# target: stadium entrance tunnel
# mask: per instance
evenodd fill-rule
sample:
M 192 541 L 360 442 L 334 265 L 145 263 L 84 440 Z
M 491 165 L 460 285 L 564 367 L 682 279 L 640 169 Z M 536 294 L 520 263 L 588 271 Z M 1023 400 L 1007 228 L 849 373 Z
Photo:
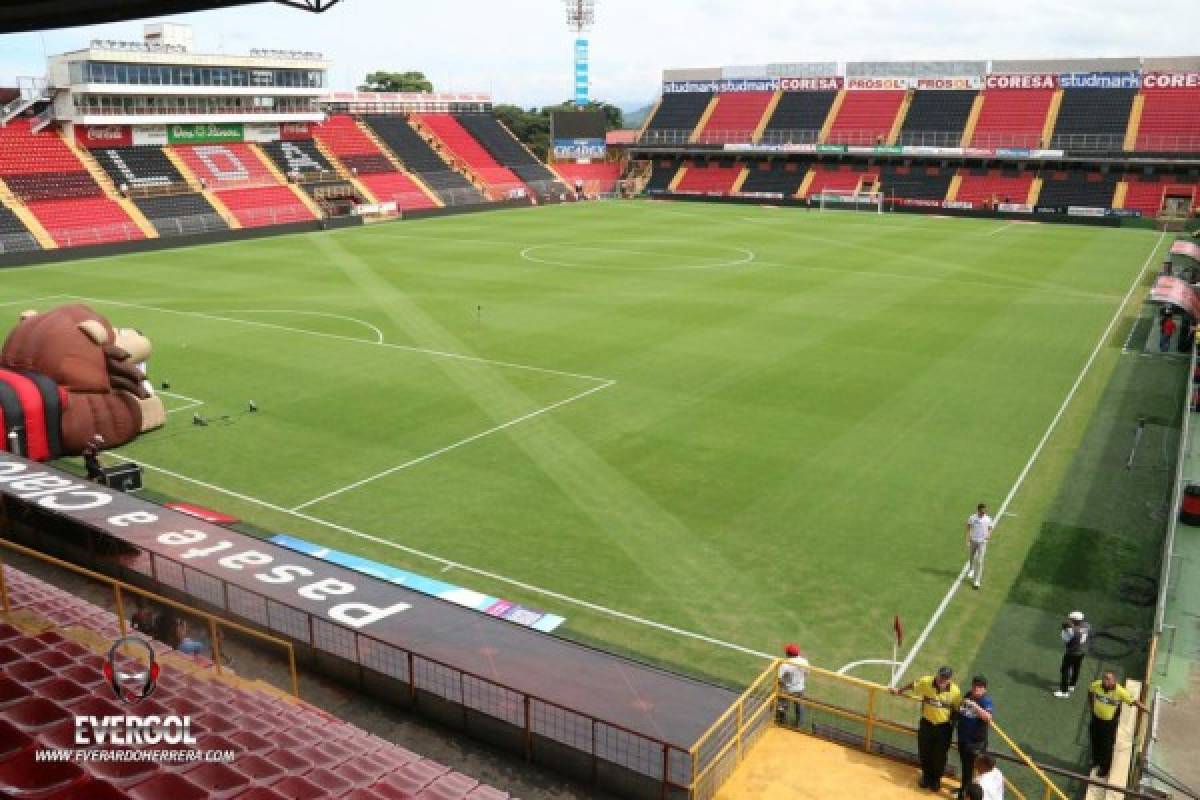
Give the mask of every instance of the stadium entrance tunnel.
M 708 242 L 680 239 L 623 239 L 619 241 L 603 240 L 589 240 L 533 245 L 520 250 L 521 258 L 534 264 L 573 269 L 632 271 L 663 271 L 735 268 L 752 263 L 756 257 L 754 252 L 744 248 Z

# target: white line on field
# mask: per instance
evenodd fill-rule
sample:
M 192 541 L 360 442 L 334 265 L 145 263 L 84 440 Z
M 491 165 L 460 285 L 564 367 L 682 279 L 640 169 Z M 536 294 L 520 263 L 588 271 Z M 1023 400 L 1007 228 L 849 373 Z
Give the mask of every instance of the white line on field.
M 10 306 L 36 303 L 41 301 L 55 299 L 63 297 L 63 295 L 45 295 L 28 299 L 0 302 L 0 307 L 6 307 Z
M 102 298 L 93 298 L 71 295 L 60 296 L 87 302 L 112 305 L 224 322 L 231 322 L 251 326 L 303 334 L 316 337 L 357 343 L 477 363 L 577 378 L 598 383 L 610 383 L 611 379 L 585 374 L 492 359 L 386 342 L 377 342 L 366 339 L 264 322 L 242 319 L 195 311 L 186 311 Z
M 417 465 L 485 437 L 546 413 L 560 407 L 612 386 L 615 382 L 609 381 L 525 414 L 440 448 L 334 490 L 292 507 L 290 511 L 298 511 L 393 474 Z
M 864 659 L 851 662 L 837 670 L 837 674 L 843 675 L 848 673 L 861 666 L 874 664 L 893 665 L 900 663 L 890 659 Z
M 291 510 L 263 500 L 209 483 L 151 464 L 137 457 L 137 462 L 144 468 L 283 514 L 334 530 L 441 564 L 448 568 L 455 568 L 561 602 L 636 624 L 769 660 L 775 657 L 761 651 L 624 612 L 448 559 L 299 511 Z M 107 455 L 124 458 L 134 457 L 112 449 Z
M 1095 346 L 1035 448 L 997 511 L 997 526 L 1007 510 L 1051 436 L 1121 316 L 1129 300 L 1138 286 L 1142 277 L 1166 237 L 1163 231 L 1154 245 L 1106 327 L 1099 337 Z M 971 563 L 967 561 L 943 598 L 929 621 L 898 668 L 890 685 L 894 687 L 910 666 L 948 606 L 963 581 Z
M 383 344 L 385 337 L 381 330 L 376 326 L 364 320 L 355 317 L 333 313 L 292 309 L 230 309 L 219 312 L 223 314 L 292 314 L 337 319 L 356 323 L 371 330 L 376 337 L 375 344 Z
M 1018 221 L 1011 221 L 988 232 L 983 235 L 992 236 L 1002 232 L 1018 224 Z

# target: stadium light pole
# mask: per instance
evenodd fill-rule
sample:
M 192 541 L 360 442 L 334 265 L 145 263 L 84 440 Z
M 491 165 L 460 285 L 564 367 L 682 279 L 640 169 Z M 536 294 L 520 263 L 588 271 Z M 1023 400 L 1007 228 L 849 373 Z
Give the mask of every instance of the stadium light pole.
M 564 0 L 568 29 L 575 33 L 574 82 L 574 103 L 577 109 L 584 109 L 589 103 L 588 40 L 583 34 L 593 26 L 595 19 L 595 0 Z

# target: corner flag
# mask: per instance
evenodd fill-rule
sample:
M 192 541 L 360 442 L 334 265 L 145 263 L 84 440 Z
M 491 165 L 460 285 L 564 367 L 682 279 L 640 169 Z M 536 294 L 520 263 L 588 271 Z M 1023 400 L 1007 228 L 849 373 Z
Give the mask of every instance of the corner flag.
M 893 627 L 895 635 L 896 643 L 897 647 L 902 646 L 903 642 L 903 629 L 901 621 L 897 613 L 894 617 Z
M 893 626 L 895 637 L 893 648 L 893 657 L 891 667 L 891 677 L 889 683 L 889 687 L 894 687 L 897 679 L 896 671 L 899 664 L 898 657 L 899 650 L 903 642 L 903 629 L 899 614 L 894 615 Z

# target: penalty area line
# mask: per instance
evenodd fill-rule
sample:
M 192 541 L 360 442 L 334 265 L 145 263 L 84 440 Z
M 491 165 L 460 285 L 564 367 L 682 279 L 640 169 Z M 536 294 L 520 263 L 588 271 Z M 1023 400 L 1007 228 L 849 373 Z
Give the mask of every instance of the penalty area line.
M 748 647 L 638 616 L 479 568 L 445 558 L 325 519 L 283 507 L 268 501 L 218 486 L 147 462 L 139 458 L 137 462 L 144 468 L 252 504 L 317 525 L 438 563 L 447 568 L 458 569 L 526 591 L 610 617 L 686 638 L 764 659 L 774 659 L 772 655 Z M 110 450 L 109 455 L 132 459 L 133 457 L 118 450 Z
M 1161 246 L 1166 234 L 1162 232 L 1135 276 L 1105 329 L 1101 333 L 1094 347 L 1078 375 L 998 510 L 993 532 L 1011 504 L 1041 453 L 1050 439 L 1106 342 L 1111 335 L 1147 269 Z M 890 686 L 894 687 L 907 671 L 941 618 L 966 576 L 971 562 L 966 561 L 925 627 L 898 668 Z

